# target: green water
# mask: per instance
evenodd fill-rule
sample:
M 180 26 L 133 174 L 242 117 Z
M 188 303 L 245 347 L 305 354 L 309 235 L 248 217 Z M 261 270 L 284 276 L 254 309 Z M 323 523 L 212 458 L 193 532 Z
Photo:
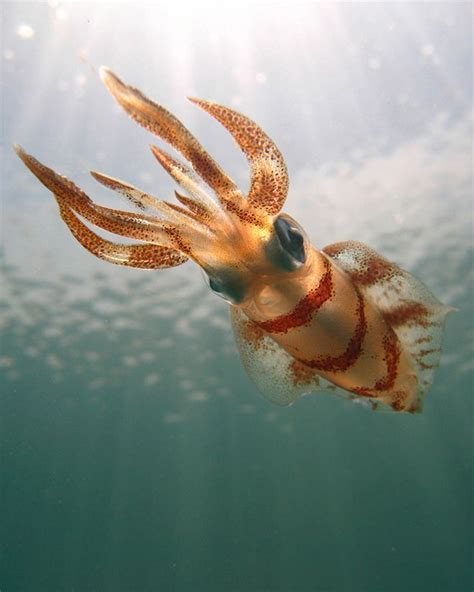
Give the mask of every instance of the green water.
M 471 589 L 472 509 L 472 165 L 470 4 L 303 5 L 293 11 L 283 4 L 251 9 L 236 29 L 220 13 L 156 9 L 152 19 L 128 5 L 8 3 L 2 4 L 2 205 L 0 406 L 0 592 L 164 591 L 255 592 L 463 592 Z M 306 397 L 288 409 L 274 408 L 260 396 L 242 370 L 232 337 L 226 304 L 210 293 L 193 265 L 162 272 L 143 272 L 105 265 L 82 250 L 63 226 L 51 196 L 26 171 L 9 147 L 15 141 L 76 181 L 102 203 L 120 205 L 85 175 L 89 167 L 103 170 L 170 198 L 173 187 L 146 152 L 152 138 L 116 111 L 91 70 L 76 56 L 84 47 L 94 64 L 104 62 L 180 116 L 245 188 L 247 166 L 225 134 L 183 102 L 185 94 L 197 94 L 235 105 L 260 123 L 277 142 L 288 160 L 292 184 L 287 206 L 318 246 L 344 239 L 363 240 L 417 275 L 445 302 L 460 309 L 448 319 L 443 358 L 421 416 L 380 414 L 327 395 Z M 18 34 L 22 23 L 35 29 L 31 38 Z

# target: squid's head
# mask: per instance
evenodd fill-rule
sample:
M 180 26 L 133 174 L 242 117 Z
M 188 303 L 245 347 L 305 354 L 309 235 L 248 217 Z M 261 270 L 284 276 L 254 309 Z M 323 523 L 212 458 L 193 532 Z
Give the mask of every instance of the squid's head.
M 212 290 L 230 302 L 239 305 L 255 300 L 265 288 L 301 272 L 307 264 L 309 245 L 302 229 L 291 217 L 280 212 L 288 192 L 287 169 L 281 153 L 267 135 L 251 120 L 235 111 L 212 102 L 195 99 L 189 99 L 220 122 L 232 135 L 247 158 L 251 169 L 251 180 L 248 194 L 244 195 L 194 137 L 175 116 L 143 95 L 139 90 L 125 84 L 107 68 L 100 68 L 101 78 L 114 98 L 134 120 L 169 144 L 185 158 L 186 163 L 153 145 L 152 151 L 157 160 L 184 190 L 186 194 L 175 192 L 179 205 L 158 199 L 122 181 L 97 172 L 91 173 L 100 183 L 124 195 L 144 212 L 136 213 L 106 208 L 95 203 L 70 181 L 42 164 L 18 147 L 17 152 L 28 167 L 53 193 L 58 203 L 62 217 L 80 243 L 98 257 L 123 265 L 153 269 L 176 266 L 191 258 L 206 272 Z M 120 244 L 107 241 L 93 232 L 80 218 L 113 233 L 140 240 L 139 244 Z
M 209 241 L 202 242 L 198 237 L 192 244 L 195 259 L 206 273 L 211 290 L 232 304 L 238 305 L 247 304 L 251 301 L 259 301 L 263 293 L 268 292 L 268 286 L 282 284 L 300 274 L 305 268 L 310 248 L 304 232 L 297 222 L 287 214 L 281 213 L 271 215 L 261 212 L 252 223 L 243 220 L 234 214 L 223 211 L 223 218 L 215 228 Z M 249 211 L 243 208 L 240 213 Z

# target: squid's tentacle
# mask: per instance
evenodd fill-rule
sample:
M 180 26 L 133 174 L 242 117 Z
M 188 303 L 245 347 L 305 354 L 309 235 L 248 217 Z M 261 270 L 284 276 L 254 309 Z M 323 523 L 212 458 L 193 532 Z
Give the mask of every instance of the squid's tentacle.
M 130 267 L 146 269 L 160 269 L 178 266 L 188 259 L 184 254 L 174 249 L 163 246 L 151 244 L 139 244 L 127 245 L 110 242 L 96 234 L 84 224 L 80 220 L 66 204 L 65 200 L 60 197 L 56 197 L 60 210 L 61 216 L 73 235 L 84 248 L 97 257 L 112 263 Z
M 178 224 L 189 223 L 190 218 L 201 224 L 203 222 L 186 210 L 166 201 L 158 199 L 140 190 L 129 184 L 101 173 L 95 171 L 91 171 L 92 176 L 103 185 L 123 195 L 128 198 L 135 204 L 143 208 L 149 207 L 155 210 L 169 222 Z M 109 217 L 119 218 L 123 219 L 123 215 L 137 219 L 144 220 L 152 222 L 156 222 L 156 218 L 120 211 L 122 210 L 113 210 L 94 204 L 96 209 Z M 200 231 L 205 231 L 202 227 Z M 194 229 L 199 231 L 199 228 Z
M 166 201 L 165 204 L 179 214 L 183 215 L 188 218 L 199 224 L 204 224 L 205 226 L 207 220 L 201 216 L 188 209 L 182 207 L 176 204 Z
M 274 143 L 257 124 L 247 117 L 233 110 L 212 102 L 194 98 L 188 99 L 211 115 L 218 121 L 230 132 L 249 161 L 251 168 L 251 184 L 248 196 L 248 204 L 256 208 L 264 210 L 267 214 L 274 215 L 280 211 L 287 197 L 289 182 L 286 164 L 281 153 Z
M 151 146 L 152 153 L 161 165 L 172 178 L 192 195 L 194 199 L 204 204 L 207 210 L 211 215 L 218 216 L 220 211 L 215 202 L 202 187 L 194 172 L 187 165 L 175 158 L 165 151 L 155 146 Z
M 113 73 L 108 68 L 100 67 L 100 75 L 108 90 L 125 111 L 138 123 L 167 142 L 185 157 L 191 164 L 200 177 L 219 195 L 229 195 L 233 194 L 239 198 L 243 197 L 235 184 L 207 152 L 197 140 L 177 118 L 161 106 L 152 101 L 136 88 L 126 85 Z
M 80 189 L 70 180 L 42 164 L 32 156 L 28 154 L 20 147 L 16 145 L 15 149 L 18 155 L 35 176 L 58 198 L 62 199 L 65 204 L 90 222 L 105 230 L 124 236 L 160 245 L 171 246 L 172 242 L 168 232 L 170 228 L 176 228 L 174 224 L 141 214 L 112 209 L 97 205 Z
M 188 208 L 191 212 L 195 214 L 199 220 L 206 224 L 210 222 L 212 218 L 212 213 L 203 203 L 182 194 L 175 190 L 175 195 L 178 201 Z
M 106 187 L 115 191 L 123 195 L 131 201 L 136 206 L 141 209 L 159 209 L 160 200 L 140 190 L 132 185 L 118 179 L 109 176 L 97 171 L 90 171 L 91 175 L 100 183 Z

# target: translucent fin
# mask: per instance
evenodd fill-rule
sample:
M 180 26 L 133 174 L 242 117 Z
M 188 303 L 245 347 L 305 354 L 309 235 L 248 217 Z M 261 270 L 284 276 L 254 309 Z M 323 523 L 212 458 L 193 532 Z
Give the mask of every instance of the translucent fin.
M 264 210 L 267 214 L 274 215 L 280 211 L 287 197 L 289 183 L 287 169 L 283 156 L 274 143 L 257 124 L 247 117 L 233 110 L 213 102 L 190 98 L 192 102 L 214 117 L 218 121 L 230 132 L 247 158 L 251 168 L 251 183 L 248 198 L 248 204 L 253 207 Z
M 238 308 L 231 306 L 231 313 L 232 326 L 244 368 L 263 396 L 272 403 L 281 406 L 292 405 L 300 396 L 319 391 L 326 391 L 350 400 L 360 402 L 372 408 L 377 407 L 374 403 L 365 398 L 346 391 L 323 379 L 312 369 L 297 361 L 291 356 Z
M 174 267 L 185 262 L 188 258 L 178 251 L 164 246 L 149 244 L 126 245 L 111 242 L 97 235 L 82 222 L 65 203 L 63 199 L 56 197 L 61 216 L 73 235 L 84 248 L 97 257 L 114 264 L 143 269 L 160 269 Z
M 364 294 L 368 298 L 378 306 L 387 322 L 393 329 L 410 357 L 418 379 L 420 398 L 432 384 L 434 369 L 438 366 L 441 353 L 441 345 L 445 316 L 454 309 L 439 302 L 423 283 L 404 270 L 380 256 L 377 252 L 359 242 L 348 241 L 329 245 L 322 250 L 333 259 L 335 263 L 345 271 Z

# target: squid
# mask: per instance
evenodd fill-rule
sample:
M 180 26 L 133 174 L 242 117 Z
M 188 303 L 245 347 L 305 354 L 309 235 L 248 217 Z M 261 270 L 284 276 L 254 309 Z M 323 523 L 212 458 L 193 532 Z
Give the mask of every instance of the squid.
M 245 369 L 263 396 L 275 405 L 291 405 L 303 395 L 326 390 L 369 407 L 404 412 L 419 412 L 440 358 L 444 318 L 453 309 L 437 300 L 423 283 L 361 242 L 344 241 L 318 249 L 312 245 L 300 223 L 282 211 L 290 185 L 284 158 L 272 140 L 248 117 L 214 102 L 191 98 L 191 102 L 213 117 L 228 130 L 247 159 L 251 170 L 250 188 L 246 196 L 188 130 L 174 115 L 133 87 L 127 85 L 104 66 L 99 73 L 110 94 L 132 119 L 171 146 L 182 158 L 152 145 L 153 156 L 182 189 L 175 193 L 177 203 L 159 199 L 125 182 L 99 172 L 90 172 L 99 183 L 127 198 L 135 206 L 136 212 L 104 207 L 94 202 L 70 180 L 52 170 L 15 145 L 16 152 L 26 166 L 55 197 L 61 217 L 77 241 L 94 256 L 119 265 L 152 270 L 178 266 L 191 259 L 205 271 L 210 289 L 229 303 L 234 334 Z M 95 233 L 85 222 L 114 234 L 137 240 L 134 244 L 110 242 Z

